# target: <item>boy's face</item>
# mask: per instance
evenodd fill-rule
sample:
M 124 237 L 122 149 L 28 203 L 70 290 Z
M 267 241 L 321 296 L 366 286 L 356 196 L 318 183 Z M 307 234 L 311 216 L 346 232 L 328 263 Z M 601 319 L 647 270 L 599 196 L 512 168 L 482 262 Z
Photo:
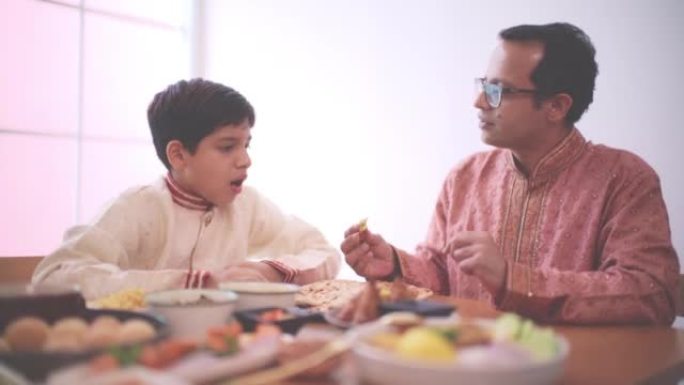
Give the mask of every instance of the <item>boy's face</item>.
M 172 168 L 174 179 L 184 188 L 200 196 L 219 207 L 231 203 L 242 190 L 242 185 L 247 177 L 247 170 L 251 165 L 251 159 L 248 153 L 248 149 L 251 138 L 251 127 L 246 119 L 243 123 L 236 125 L 228 125 L 220 127 L 200 141 L 194 155 L 181 146 L 182 158 L 177 167 Z

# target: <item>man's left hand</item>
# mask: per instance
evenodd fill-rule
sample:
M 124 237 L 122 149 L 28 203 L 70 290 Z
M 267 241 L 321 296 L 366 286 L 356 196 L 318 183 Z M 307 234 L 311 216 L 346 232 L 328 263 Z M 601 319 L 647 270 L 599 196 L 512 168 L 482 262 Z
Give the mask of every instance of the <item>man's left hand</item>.
M 450 239 L 447 248 L 447 254 L 457 261 L 459 261 L 459 269 L 466 274 L 476 276 L 490 293 L 497 294 L 504 284 L 505 280 L 507 265 L 492 237 L 488 232 L 468 231 L 455 233 Z

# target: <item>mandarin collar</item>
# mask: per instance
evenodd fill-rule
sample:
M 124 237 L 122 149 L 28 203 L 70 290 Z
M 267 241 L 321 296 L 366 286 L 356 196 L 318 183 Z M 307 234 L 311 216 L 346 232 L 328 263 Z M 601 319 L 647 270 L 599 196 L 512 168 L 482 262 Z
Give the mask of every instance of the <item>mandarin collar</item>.
M 552 177 L 557 175 L 563 170 L 573 163 L 585 151 L 587 141 L 579 131 L 573 127 L 569 134 L 557 145 L 553 148 L 545 155 L 541 159 L 530 174 L 526 176 L 519 170 L 515 163 L 513 153 L 509 151 L 508 162 L 509 166 L 515 171 L 517 176 L 527 180 L 530 186 L 537 185 L 546 181 Z

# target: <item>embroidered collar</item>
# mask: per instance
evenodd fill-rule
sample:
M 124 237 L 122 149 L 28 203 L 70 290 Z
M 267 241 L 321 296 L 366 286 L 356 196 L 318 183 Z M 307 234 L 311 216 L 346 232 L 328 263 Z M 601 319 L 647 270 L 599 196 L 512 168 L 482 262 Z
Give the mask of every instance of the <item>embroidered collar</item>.
M 204 211 L 208 211 L 214 205 L 203 198 L 180 187 L 169 172 L 165 177 L 165 183 L 171 194 L 173 202 L 185 208 L 193 210 Z
M 580 132 L 575 128 L 555 147 L 542 158 L 528 177 L 531 186 L 544 182 L 549 178 L 557 174 L 571 164 L 584 152 L 587 142 Z M 524 176 L 517 168 L 512 152 L 508 159 L 509 165 L 515 169 L 518 175 Z

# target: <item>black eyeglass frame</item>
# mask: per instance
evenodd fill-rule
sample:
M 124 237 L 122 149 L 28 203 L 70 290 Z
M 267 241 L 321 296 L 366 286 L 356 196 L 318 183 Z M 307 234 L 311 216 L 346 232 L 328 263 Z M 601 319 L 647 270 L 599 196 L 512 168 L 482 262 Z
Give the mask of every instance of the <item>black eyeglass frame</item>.
M 502 84 L 489 82 L 484 78 L 475 78 L 475 82 L 478 92 L 483 92 L 485 96 L 485 99 L 492 108 L 498 108 L 500 105 L 504 94 L 536 94 L 540 91 L 536 89 L 528 89 L 503 86 Z

